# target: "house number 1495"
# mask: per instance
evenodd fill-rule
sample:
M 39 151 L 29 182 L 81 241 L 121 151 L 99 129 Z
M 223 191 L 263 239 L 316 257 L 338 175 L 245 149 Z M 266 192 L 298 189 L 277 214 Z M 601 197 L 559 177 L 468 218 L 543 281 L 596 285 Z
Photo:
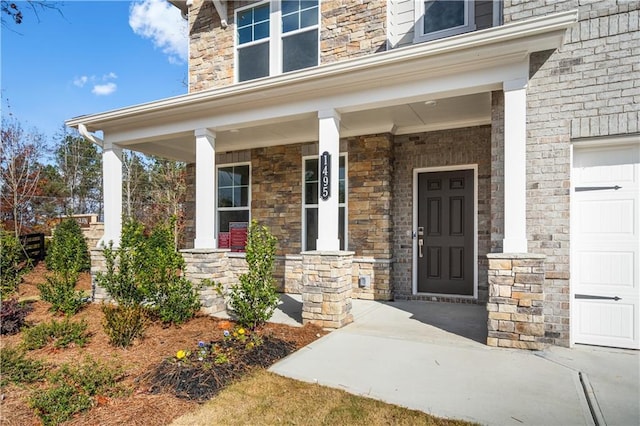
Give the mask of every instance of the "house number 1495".
M 330 166 L 331 155 L 326 151 L 321 154 L 320 160 L 320 193 L 322 200 L 326 201 L 330 198 L 331 194 L 330 188 L 331 176 L 331 164 Z

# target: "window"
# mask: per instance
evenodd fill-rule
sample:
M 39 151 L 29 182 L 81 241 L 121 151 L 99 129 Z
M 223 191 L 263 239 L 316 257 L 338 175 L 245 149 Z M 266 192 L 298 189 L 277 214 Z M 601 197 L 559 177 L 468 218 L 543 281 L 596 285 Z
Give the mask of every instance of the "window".
M 318 221 L 319 161 L 317 156 L 303 159 L 304 165 L 304 183 L 303 206 L 303 248 L 307 251 L 315 250 L 318 237 Z M 341 154 L 339 160 L 339 230 L 340 249 L 344 251 L 347 245 L 346 240 L 347 218 L 346 214 L 347 198 L 346 155 Z
M 474 8 L 473 1 L 467 0 L 429 0 L 420 2 L 416 14 L 415 39 L 416 42 L 426 41 L 455 35 L 474 30 Z
M 250 167 L 247 163 L 237 165 L 223 166 L 218 168 L 218 178 L 217 182 L 218 188 L 217 200 L 218 208 L 218 232 L 229 232 L 229 222 L 249 222 L 250 218 Z
M 281 0 L 261 4 L 252 7 L 241 9 L 236 12 L 237 32 L 236 38 L 237 56 L 237 80 L 241 82 L 271 75 L 310 67 L 318 65 L 319 45 L 319 4 L 318 0 Z

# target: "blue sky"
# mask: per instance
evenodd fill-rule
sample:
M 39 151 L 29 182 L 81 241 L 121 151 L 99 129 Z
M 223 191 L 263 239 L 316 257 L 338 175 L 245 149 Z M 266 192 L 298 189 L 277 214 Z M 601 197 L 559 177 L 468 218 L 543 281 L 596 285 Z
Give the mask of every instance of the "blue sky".
M 67 1 L 58 3 L 61 14 L 54 10 L 39 11 L 39 21 L 24 2 L 19 2 L 25 18 L 22 24 L 16 25 L 9 21 L 1 30 L 1 70 L 2 114 L 12 113 L 20 122 L 25 130 L 35 129 L 47 136 L 51 144 L 66 119 L 81 115 L 101 112 L 187 93 L 187 29 L 179 11 L 164 0 L 142 0 L 137 2 L 121 1 Z

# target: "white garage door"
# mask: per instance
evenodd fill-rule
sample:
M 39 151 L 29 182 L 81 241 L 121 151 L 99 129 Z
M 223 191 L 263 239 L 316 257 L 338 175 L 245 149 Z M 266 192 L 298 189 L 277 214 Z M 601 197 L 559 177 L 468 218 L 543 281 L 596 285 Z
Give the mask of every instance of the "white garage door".
M 574 298 L 572 316 L 573 342 L 606 346 L 640 349 L 640 186 L 639 182 L 640 166 L 640 143 L 633 146 L 601 148 L 583 148 L 575 147 L 572 177 L 574 188 L 572 204 L 572 282 Z

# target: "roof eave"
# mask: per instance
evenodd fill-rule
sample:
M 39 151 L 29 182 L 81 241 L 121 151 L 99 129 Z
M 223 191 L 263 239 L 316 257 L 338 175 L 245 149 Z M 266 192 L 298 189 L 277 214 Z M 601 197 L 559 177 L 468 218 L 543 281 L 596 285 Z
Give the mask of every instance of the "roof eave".
M 529 20 L 514 23 L 426 43 L 414 45 L 389 51 L 275 76 L 187 94 L 100 113 L 80 116 L 67 120 L 65 125 L 76 128 L 81 124 L 85 125 L 89 131 L 98 131 L 116 125 L 119 121 L 141 116 L 153 116 L 174 111 L 178 108 L 184 113 L 191 109 L 201 108 L 204 103 L 214 103 L 218 106 L 233 105 L 243 95 L 258 95 L 269 90 L 276 90 L 280 93 L 294 95 L 304 93 L 304 88 L 316 87 L 319 81 L 331 86 L 339 80 L 335 77 L 354 78 L 361 83 L 362 77 L 368 76 L 374 84 L 381 71 L 417 61 L 430 61 L 441 66 L 455 66 L 461 54 L 481 48 L 501 47 L 495 50 L 495 55 L 504 55 L 503 46 L 510 45 L 524 54 L 558 48 L 562 43 L 566 29 L 577 22 L 578 16 L 576 9 Z

